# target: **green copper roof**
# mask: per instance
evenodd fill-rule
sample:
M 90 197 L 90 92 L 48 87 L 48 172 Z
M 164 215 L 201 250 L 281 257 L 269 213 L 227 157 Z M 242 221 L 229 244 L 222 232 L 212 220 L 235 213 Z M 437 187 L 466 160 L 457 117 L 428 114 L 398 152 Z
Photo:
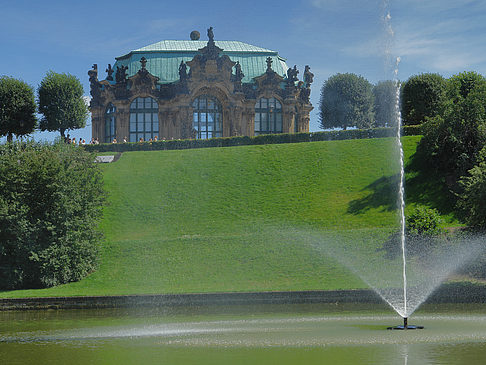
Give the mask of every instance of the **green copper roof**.
M 164 52 L 176 52 L 185 51 L 196 52 L 207 45 L 207 41 L 177 40 L 164 40 L 138 49 L 131 52 L 163 51 Z M 237 41 L 215 41 L 216 46 L 223 49 L 225 53 L 232 52 L 243 52 L 270 53 L 277 54 L 277 52 Z
M 115 69 L 121 65 L 128 66 L 128 75 L 132 76 L 141 69 L 140 59 L 144 56 L 147 60 L 146 68 L 152 74 L 160 78 L 159 82 L 163 84 L 177 81 L 179 77 L 178 69 L 181 61 L 187 62 L 193 59 L 200 49 L 207 45 L 207 41 L 173 40 L 162 41 L 140 48 L 118 58 L 113 68 Z M 228 55 L 232 61 L 240 63 L 243 72 L 245 76 L 242 81 L 246 83 L 252 82 L 252 78 L 262 75 L 266 70 L 267 66 L 266 61 L 267 57 L 271 57 L 273 61 L 272 68 L 275 72 L 284 77 L 288 68 L 284 59 L 279 56 L 277 52 L 237 41 L 215 41 L 217 47 L 224 49 L 222 54 Z

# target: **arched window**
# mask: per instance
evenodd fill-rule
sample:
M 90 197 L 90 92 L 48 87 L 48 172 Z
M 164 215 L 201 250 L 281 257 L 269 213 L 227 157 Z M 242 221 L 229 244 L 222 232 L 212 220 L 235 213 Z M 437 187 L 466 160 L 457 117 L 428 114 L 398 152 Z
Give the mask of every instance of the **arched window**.
M 220 103 L 216 98 L 206 95 L 201 95 L 193 101 L 193 129 L 195 130 L 197 139 L 206 139 L 214 137 L 222 137 L 223 133 L 222 108 Z
M 150 97 L 139 97 L 134 99 L 130 106 L 130 136 L 129 138 L 130 142 L 138 142 L 141 138 L 145 141 L 152 139 L 159 134 L 158 105 L 156 101 Z
M 282 107 L 279 101 L 272 97 L 273 98 L 260 98 L 257 102 L 255 106 L 255 135 L 264 134 L 279 133 L 283 133 L 282 120 Z
M 105 114 L 105 124 L 104 143 L 108 143 L 112 142 L 115 137 L 116 139 L 116 107 L 112 104 L 110 103 L 107 108 Z

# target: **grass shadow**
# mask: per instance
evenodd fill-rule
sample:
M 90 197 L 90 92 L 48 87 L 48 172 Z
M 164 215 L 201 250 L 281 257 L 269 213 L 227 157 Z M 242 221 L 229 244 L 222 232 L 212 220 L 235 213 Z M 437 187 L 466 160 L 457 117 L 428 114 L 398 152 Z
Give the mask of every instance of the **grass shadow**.
M 405 168 L 405 188 L 406 204 L 410 204 L 423 205 L 428 207 L 437 209 L 441 215 L 445 216 L 449 215 L 453 219 L 458 219 L 455 209 L 455 198 L 453 193 L 449 190 L 445 181 L 445 177 L 439 174 L 427 164 L 426 157 L 418 149 L 417 152 L 409 159 Z M 365 187 L 362 191 L 369 191 L 369 194 L 363 198 L 351 201 L 348 206 L 347 213 L 356 215 L 365 213 L 370 209 L 381 209 L 383 211 L 391 211 L 397 209 L 399 180 L 399 173 L 391 176 L 384 176 Z
M 397 208 L 397 194 L 398 192 L 399 174 L 391 176 L 384 176 L 378 179 L 360 191 L 371 191 L 368 195 L 360 199 L 354 200 L 350 202 L 347 211 L 347 213 L 355 215 L 363 214 L 370 209 L 375 208 L 380 208 L 384 211 L 391 211 Z

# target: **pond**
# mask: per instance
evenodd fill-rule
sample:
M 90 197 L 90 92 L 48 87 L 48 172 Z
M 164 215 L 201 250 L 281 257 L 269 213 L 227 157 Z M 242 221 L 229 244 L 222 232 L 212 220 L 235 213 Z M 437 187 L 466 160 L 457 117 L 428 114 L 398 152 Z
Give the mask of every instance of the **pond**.
M 288 305 L 186 307 L 177 308 L 78 310 L 16 311 L 0 312 L 0 359 L 3 364 L 228 364 L 477 364 L 486 359 L 486 318 L 484 305 L 426 305 L 410 319 L 410 324 L 423 325 L 424 330 L 394 331 L 386 330 L 388 326 L 401 324 L 401 319 L 384 306 L 365 304 L 296 304 Z

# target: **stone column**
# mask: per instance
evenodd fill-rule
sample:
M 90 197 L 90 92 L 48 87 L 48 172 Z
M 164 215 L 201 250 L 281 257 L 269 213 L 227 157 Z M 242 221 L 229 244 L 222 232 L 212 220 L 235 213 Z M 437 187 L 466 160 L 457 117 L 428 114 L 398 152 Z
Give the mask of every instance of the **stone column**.
M 90 107 L 91 114 L 92 134 L 92 138 L 98 138 L 101 142 L 104 137 L 104 130 L 102 130 L 103 125 L 104 127 L 103 108 L 101 107 Z
M 289 104 L 286 102 L 283 106 L 282 114 L 283 124 L 282 129 L 283 133 L 293 133 L 294 124 L 295 108 L 294 103 Z
M 124 137 L 127 137 L 127 140 L 129 140 L 129 117 L 130 119 L 129 105 L 125 102 L 115 103 L 116 111 L 116 137 L 118 142 L 122 142 Z

